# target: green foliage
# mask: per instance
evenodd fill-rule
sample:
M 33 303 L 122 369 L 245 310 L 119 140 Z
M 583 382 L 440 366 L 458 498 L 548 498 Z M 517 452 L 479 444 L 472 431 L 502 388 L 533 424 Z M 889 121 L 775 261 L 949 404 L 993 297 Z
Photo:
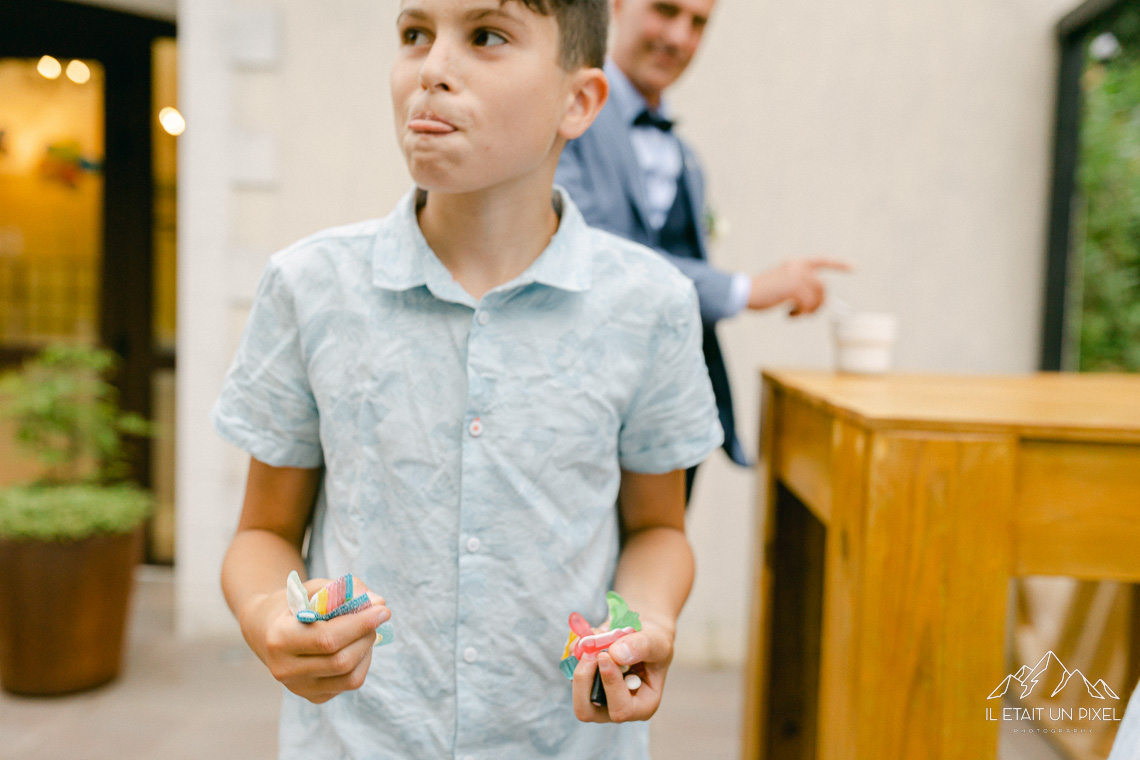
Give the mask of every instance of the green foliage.
M 151 434 L 151 424 L 138 415 L 119 411 L 116 388 L 103 378 L 115 367 L 116 357 L 111 351 L 75 346 L 52 346 L 16 371 L 0 376 L 0 416 L 15 421 L 17 443 L 49 469 L 45 482 L 60 483 L 115 480 L 127 474 L 124 435 L 142 436 Z M 93 462 L 95 467 L 83 466 Z
M 105 532 L 125 532 L 140 524 L 152 507 L 151 494 L 131 484 L 115 483 L 128 473 L 124 436 L 150 436 L 153 426 L 140 416 L 119 410 L 116 390 L 104 377 L 115 368 L 116 358 L 110 351 L 74 346 L 52 346 L 14 372 L 0 376 L 0 417 L 14 421 L 16 443 L 45 466 L 46 475 L 37 483 L 0 490 L 0 536 L 12 538 L 66 539 Z
M 1131 4 L 1105 22 L 1105 28 L 1093 31 L 1112 31 L 1121 44 L 1121 52 L 1106 63 L 1088 59 L 1084 76 L 1083 118 L 1081 128 L 1081 164 L 1078 181 L 1084 208 L 1081 270 L 1083 275 L 1080 321 L 1080 369 L 1084 371 L 1140 371 L 1140 7 Z
M 121 483 L 110 485 L 96 485 L 92 484 L 18 487 L 0 490 L 0 538 L 59 541 L 78 539 L 97 534 L 130 532 L 148 516 L 152 507 L 152 498 L 149 492 L 131 484 Z

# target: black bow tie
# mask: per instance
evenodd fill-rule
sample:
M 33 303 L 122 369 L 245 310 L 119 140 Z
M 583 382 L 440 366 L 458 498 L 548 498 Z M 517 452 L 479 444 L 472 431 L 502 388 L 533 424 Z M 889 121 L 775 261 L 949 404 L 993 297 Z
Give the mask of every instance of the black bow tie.
M 633 123 L 636 126 L 652 126 L 664 132 L 670 132 L 674 126 L 674 121 L 663 117 L 647 109 L 638 114 Z

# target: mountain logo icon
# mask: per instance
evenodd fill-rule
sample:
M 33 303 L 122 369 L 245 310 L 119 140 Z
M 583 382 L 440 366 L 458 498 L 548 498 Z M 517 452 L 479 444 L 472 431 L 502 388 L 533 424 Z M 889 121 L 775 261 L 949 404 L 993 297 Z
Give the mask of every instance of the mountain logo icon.
M 1004 696 L 1011 687 L 1018 690 L 1017 696 L 1022 700 L 1035 691 L 1053 698 L 1070 684 L 1083 685 L 1091 697 L 1102 700 L 1111 699 L 1119 700 L 1118 695 L 1101 679 L 1093 683 L 1078 669 L 1068 670 L 1053 652 L 1049 650 L 1033 668 L 1024 665 L 1015 673 L 1007 676 L 986 699 L 996 699 Z

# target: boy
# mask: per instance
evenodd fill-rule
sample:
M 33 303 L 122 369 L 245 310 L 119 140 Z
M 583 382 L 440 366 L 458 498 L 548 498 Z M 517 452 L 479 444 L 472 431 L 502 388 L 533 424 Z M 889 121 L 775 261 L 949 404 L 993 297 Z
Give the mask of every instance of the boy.
M 692 556 L 683 531 L 684 471 L 716 449 L 722 438 L 700 348 L 701 327 L 692 284 L 652 253 L 587 226 L 565 193 L 551 189 L 560 149 L 587 129 L 608 95 L 602 66 L 607 9 L 605 0 L 404 0 L 397 21 L 401 45 L 390 76 L 397 130 L 416 187 L 387 218 L 318 233 L 270 259 L 241 344 L 213 416 L 220 434 L 252 455 L 242 517 L 223 566 L 222 587 L 249 644 L 287 689 L 282 708 L 279 754 L 287 758 L 648 758 L 647 724 L 661 698 L 677 616 L 692 584 Z M 383 599 L 368 611 L 304 627 L 288 613 L 283 585 L 288 572 L 308 568 L 310 594 L 330 577 L 350 572 L 384 592 L 397 614 L 395 644 L 372 655 L 373 629 L 391 615 Z M 601 623 L 611 586 L 642 614 L 643 631 L 580 663 L 569 686 L 557 668 L 571 611 Z M 600 669 L 609 707 L 591 705 L 589 687 Z M 635 665 L 645 683 L 632 693 L 622 681 L 620 665 Z M 309 525 L 307 558 L 300 552 Z

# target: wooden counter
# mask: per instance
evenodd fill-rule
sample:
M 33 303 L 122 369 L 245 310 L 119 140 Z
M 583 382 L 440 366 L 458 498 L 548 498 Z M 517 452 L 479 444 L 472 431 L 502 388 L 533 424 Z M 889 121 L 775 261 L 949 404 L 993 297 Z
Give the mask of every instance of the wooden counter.
M 773 370 L 763 375 L 761 448 L 768 488 L 761 488 L 758 527 L 762 550 L 754 577 L 743 758 L 903 760 L 996 758 L 998 723 L 984 719 L 988 695 L 1005 677 L 1006 614 L 1010 578 L 1020 575 L 1062 575 L 1140 582 L 1140 375 L 1049 374 L 1014 377 L 859 375 Z

